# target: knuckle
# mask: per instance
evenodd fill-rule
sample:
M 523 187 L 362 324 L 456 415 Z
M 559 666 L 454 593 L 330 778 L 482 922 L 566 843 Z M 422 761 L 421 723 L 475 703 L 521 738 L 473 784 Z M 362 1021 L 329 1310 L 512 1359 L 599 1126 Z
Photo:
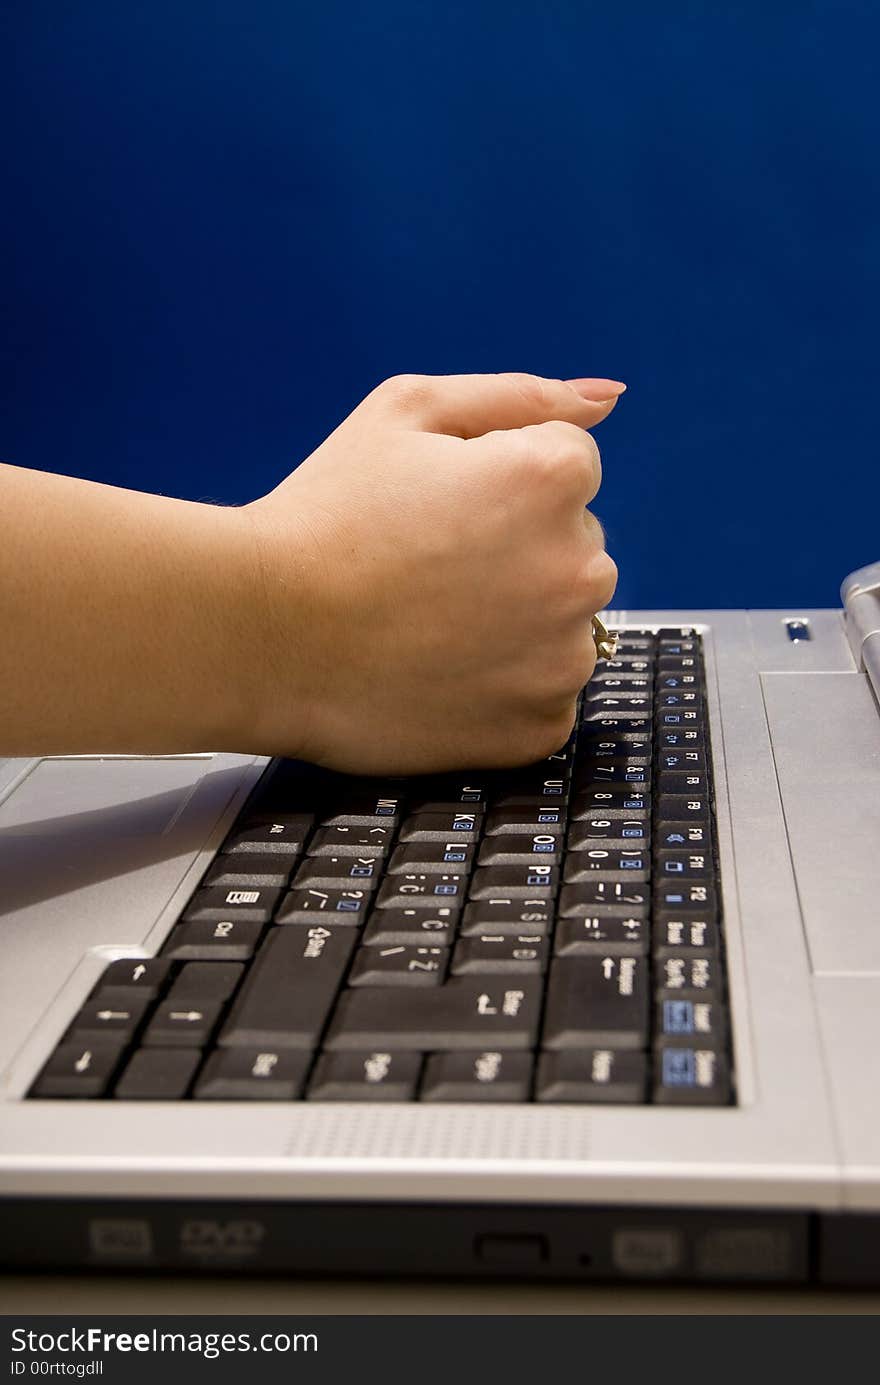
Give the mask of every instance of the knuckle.
M 591 609 L 595 611 L 603 609 L 610 605 L 616 589 L 618 580 L 618 571 L 616 563 L 604 549 L 591 557 L 588 564 L 587 583 L 592 596 Z
M 386 378 L 374 392 L 382 404 L 398 412 L 417 412 L 430 400 L 432 385 L 429 377 L 415 374 L 401 374 Z
M 556 494 L 562 486 L 566 493 L 582 489 L 585 471 L 584 434 L 573 425 L 554 421 L 526 427 L 518 431 L 521 441 L 519 456 L 520 467 L 529 475 L 540 481 L 553 480 Z
M 529 406 L 540 408 L 546 406 L 548 399 L 548 389 L 547 382 L 540 377 L 521 372 L 507 372 L 501 376 Z

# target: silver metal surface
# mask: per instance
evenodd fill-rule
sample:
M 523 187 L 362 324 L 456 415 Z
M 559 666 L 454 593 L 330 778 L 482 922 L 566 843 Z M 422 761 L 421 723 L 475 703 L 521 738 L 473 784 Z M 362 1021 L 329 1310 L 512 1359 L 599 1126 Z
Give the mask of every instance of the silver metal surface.
M 762 684 L 804 927 L 812 966 L 816 974 L 880 972 L 880 717 L 865 678 L 842 673 L 825 674 L 762 674 Z
M 880 704 L 880 561 L 858 570 L 845 579 L 841 589 L 844 605 L 846 630 L 857 666 L 864 667 L 873 688 L 875 696 Z
M 157 950 L 261 765 L 247 757 L 217 756 L 212 763 L 186 767 L 198 782 L 183 813 L 151 840 L 162 843 L 166 855 L 135 863 L 102 846 L 99 833 L 81 831 L 77 849 L 107 864 L 67 893 L 41 894 L 34 856 L 20 874 L 26 896 L 1 922 L 11 976 L 27 975 L 9 1013 L 0 1006 L 0 1053 L 6 1054 L 0 1131 L 0 1191 L 198 1196 L 396 1198 L 651 1203 L 831 1208 L 842 1204 L 841 1161 L 805 938 L 760 675 L 815 677 L 865 685 L 849 651 L 840 612 L 804 611 L 814 636 L 808 643 L 787 640 L 783 612 L 608 612 L 610 625 L 704 626 L 727 945 L 740 1105 L 729 1109 L 507 1106 L 248 1105 L 225 1104 L 22 1101 L 22 1095 L 106 961 L 118 949 Z M 69 764 L 70 783 L 36 829 L 86 812 L 76 765 Z M 7 801 L 7 829 L 16 825 L 18 789 Z M 154 788 L 127 795 L 136 800 L 155 796 Z

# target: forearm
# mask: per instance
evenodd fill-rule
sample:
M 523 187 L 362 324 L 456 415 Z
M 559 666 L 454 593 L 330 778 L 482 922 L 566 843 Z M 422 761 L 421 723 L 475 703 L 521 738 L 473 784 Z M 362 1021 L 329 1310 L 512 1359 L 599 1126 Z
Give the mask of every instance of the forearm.
M 0 605 L 3 614 L 0 653 L 0 755 L 108 752 L 168 753 L 240 747 L 260 672 L 253 549 L 242 511 L 196 504 L 0 464 L 3 540 L 0 549 Z

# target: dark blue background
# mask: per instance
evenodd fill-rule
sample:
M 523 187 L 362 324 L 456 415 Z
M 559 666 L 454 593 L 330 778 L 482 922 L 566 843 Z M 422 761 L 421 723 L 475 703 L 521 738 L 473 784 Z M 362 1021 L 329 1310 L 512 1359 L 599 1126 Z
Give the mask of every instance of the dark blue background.
M 512 369 L 622 377 L 631 389 L 601 432 L 607 478 L 598 506 L 621 570 L 619 604 L 834 604 L 843 572 L 880 556 L 876 442 L 880 111 L 875 91 L 880 5 L 842 0 L 730 3 L 453 0 L 449 3 L 148 0 L 5 3 L 3 230 L 5 286 L 4 407 L 0 451 L 6 460 L 193 498 L 243 502 L 273 486 L 381 378 L 391 373 Z

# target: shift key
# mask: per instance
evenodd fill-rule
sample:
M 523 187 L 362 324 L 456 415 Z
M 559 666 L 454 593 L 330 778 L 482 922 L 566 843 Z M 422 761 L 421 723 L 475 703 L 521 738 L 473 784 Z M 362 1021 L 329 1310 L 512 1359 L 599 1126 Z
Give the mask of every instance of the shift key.
M 241 989 L 218 1041 L 221 1047 L 258 1047 L 262 1049 L 309 1049 L 316 1045 L 345 974 L 357 932 L 348 926 L 289 924 L 271 931 Z
M 434 989 L 394 990 L 373 988 L 351 989 L 342 994 L 324 1047 L 329 1050 L 394 1049 L 433 1051 L 503 1049 L 528 1049 L 534 1045 L 540 1013 L 542 986 L 541 976 L 485 977 L 456 976 Z

